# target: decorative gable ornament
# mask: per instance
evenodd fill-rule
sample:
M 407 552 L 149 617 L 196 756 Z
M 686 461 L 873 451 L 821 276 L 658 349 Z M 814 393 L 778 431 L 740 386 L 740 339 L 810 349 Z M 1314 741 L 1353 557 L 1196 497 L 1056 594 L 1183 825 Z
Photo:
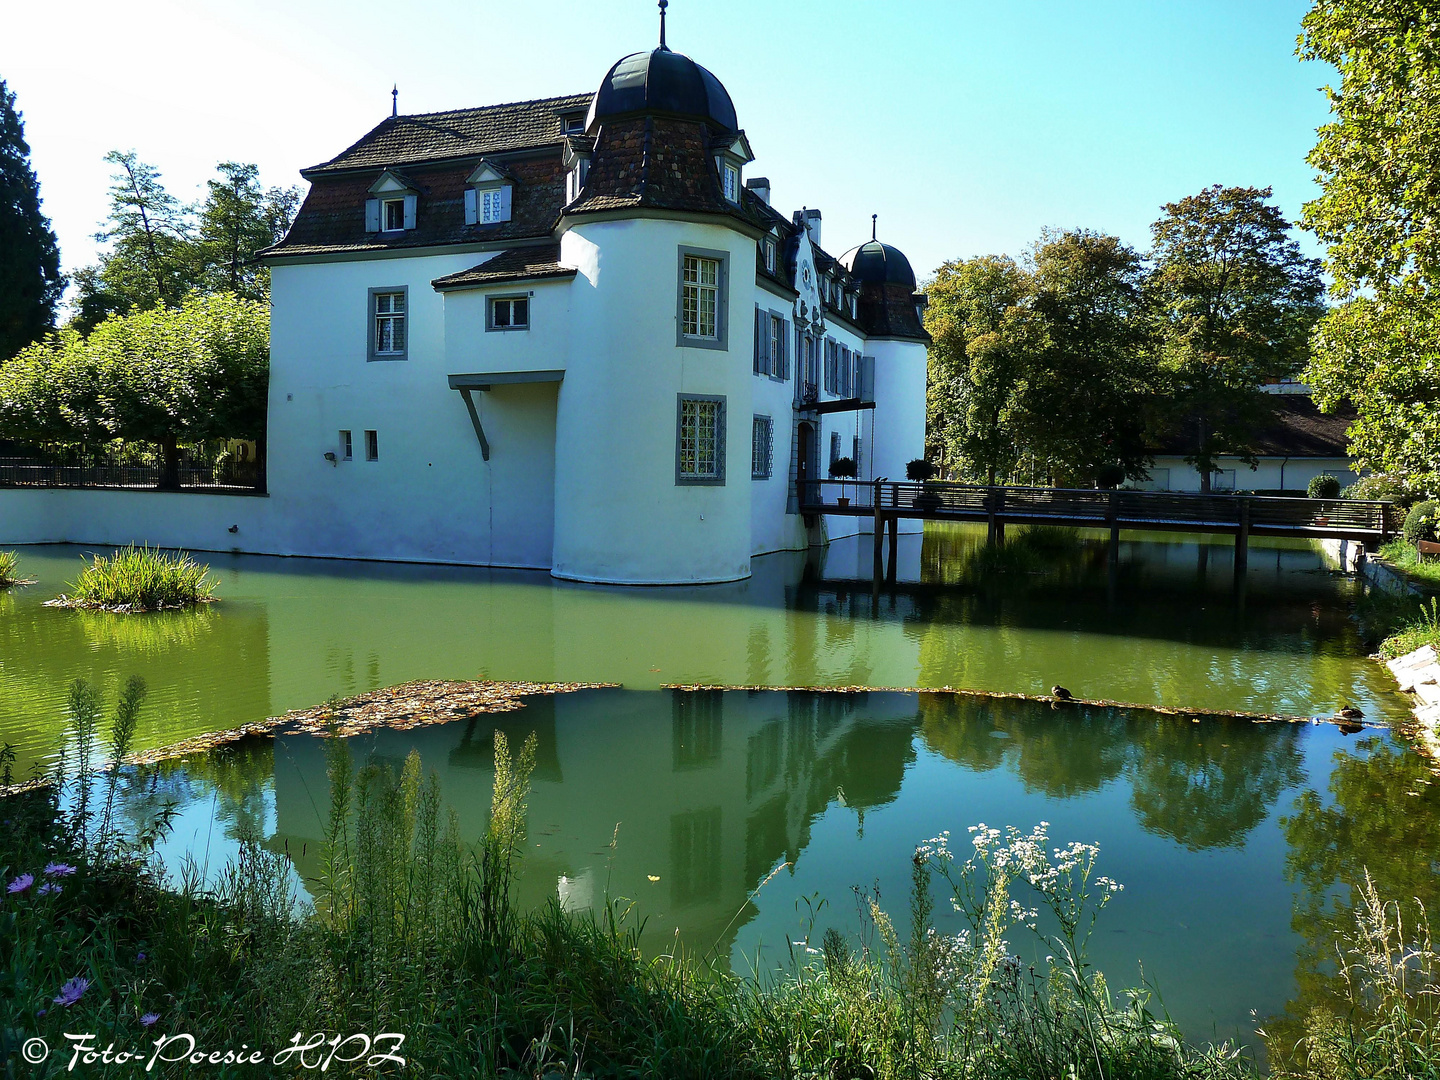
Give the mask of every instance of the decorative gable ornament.
M 465 193 L 465 221 L 467 225 L 489 225 L 511 220 L 513 193 L 516 180 L 512 173 L 496 163 L 483 158 L 467 179 Z

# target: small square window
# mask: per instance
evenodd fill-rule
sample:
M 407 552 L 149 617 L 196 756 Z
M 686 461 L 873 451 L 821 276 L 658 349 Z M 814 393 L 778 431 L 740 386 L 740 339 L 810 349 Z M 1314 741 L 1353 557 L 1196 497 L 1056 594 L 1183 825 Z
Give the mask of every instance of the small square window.
M 339 443 L 340 459 L 347 461 L 352 460 L 353 456 L 353 451 L 352 432 L 349 430 L 341 430 L 339 433 Z
M 524 330 L 529 328 L 529 297 L 491 298 L 490 305 L 488 330 Z
M 374 430 L 366 430 L 364 434 L 365 439 L 366 461 L 378 461 L 378 432 Z
M 405 203 L 403 198 L 385 200 L 382 204 L 383 223 L 382 227 L 384 231 L 402 231 L 405 226 Z

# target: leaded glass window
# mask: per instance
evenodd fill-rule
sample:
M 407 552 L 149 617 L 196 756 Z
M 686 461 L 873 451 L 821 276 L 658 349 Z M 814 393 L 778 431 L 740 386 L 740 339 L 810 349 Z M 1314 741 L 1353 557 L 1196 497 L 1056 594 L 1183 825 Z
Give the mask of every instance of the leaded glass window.
M 718 339 L 718 323 L 720 268 L 719 260 L 686 254 L 683 261 L 682 300 L 682 333 L 686 336 L 714 340 Z
M 677 481 L 684 483 L 718 483 L 724 481 L 724 424 L 725 406 L 723 398 L 681 397 L 679 403 L 677 442 Z

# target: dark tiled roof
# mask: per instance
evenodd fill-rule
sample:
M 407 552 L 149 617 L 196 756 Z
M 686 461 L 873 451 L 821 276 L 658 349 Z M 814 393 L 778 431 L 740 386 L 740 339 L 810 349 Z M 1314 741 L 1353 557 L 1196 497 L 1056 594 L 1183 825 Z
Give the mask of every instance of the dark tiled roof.
M 858 306 L 858 323 L 868 337 L 886 337 L 910 339 L 928 343 L 931 339 L 924 328 L 917 310 L 917 297 L 910 289 L 902 284 L 865 283 L 861 288 Z
M 591 94 L 578 94 L 460 110 L 389 117 L 336 157 L 301 172 L 305 176 L 343 169 L 377 167 L 444 160 L 562 143 L 559 114 L 587 109 Z
M 435 279 L 431 285 L 438 290 L 487 285 L 511 281 L 575 276 L 577 269 L 559 264 L 559 244 L 546 244 L 508 250 L 470 269 Z
M 757 198 L 743 198 L 738 206 L 723 198 L 709 148 L 710 135 L 704 124 L 688 120 L 644 115 L 601 125 L 581 198 L 566 207 L 566 214 L 584 214 L 625 209 L 647 208 L 718 214 L 739 219 L 759 229 L 767 229 L 771 222 L 756 210 Z
M 1346 429 L 1357 417 L 1354 409 L 1346 405 L 1332 414 L 1322 413 L 1309 396 L 1304 394 L 1273 394 L 1273 417 L 1257 433 L 1251 444 L 1256 455 L 1280 457 L 1348 457 Z M 1195 451 L 1193 432 L 1197 428 L 1193 421 L 1180 425 L 1178 430 L 1160 438 L 1152 452 L 1164 455 L 1188 455 Z
M 541 158 L 522 158 L 506 161 L 506 169 L 515 176 L 511 221 L 489 224 L 465 225 L 464 192 L 471 166 L 437 166 L 407 169 L 407 180 L 420 192 L 415 229 L 392 233 L 370 233 L 365 230 L 365 207 L 369 188 L 382 170 L 316 176 L 286 238 L 263 254 L 273 256 L 297 256 L 349 252 L 358 253 L 462 243 L 477 243 L 548 237 L 564 201 L 564 175 L 558 154 Z

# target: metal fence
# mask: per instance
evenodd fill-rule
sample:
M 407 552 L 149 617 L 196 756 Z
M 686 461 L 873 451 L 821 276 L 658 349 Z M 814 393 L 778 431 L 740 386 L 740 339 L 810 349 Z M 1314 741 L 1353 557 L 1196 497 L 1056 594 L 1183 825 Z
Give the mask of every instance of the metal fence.
M 125 460 L 114 454 L 81 452 L 68 455 L 0 455 L 0 488 L 57 488 L 158 489 L 164 467 L 160 462 Z M 243 460 L 228 455 L 215 458 L 182 452 L 178 473 L 180 489 L 216 493 L 249 494 L 264 490 L 263 470 L 255 459 Z

